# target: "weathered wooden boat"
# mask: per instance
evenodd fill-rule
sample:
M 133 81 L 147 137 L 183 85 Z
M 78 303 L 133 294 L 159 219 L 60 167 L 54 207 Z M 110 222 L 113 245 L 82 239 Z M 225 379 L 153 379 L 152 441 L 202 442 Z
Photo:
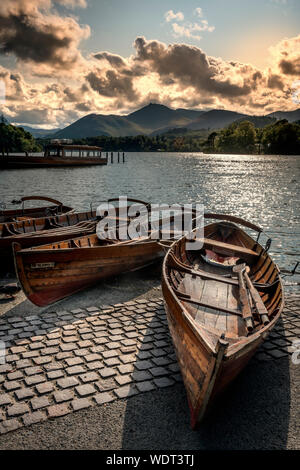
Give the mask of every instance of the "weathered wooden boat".
M 18 243 L 13 243 L 15 267 L 19 281 L 27 297 L 35 304 L 39 306 L 44 306 L 70 295 L 98 282 L 103 279 L 122 273 L 142 268 L 164 256 L 164 248 L 159 241 L 167 225 L 169 237 L 176 235 L 175 224 L 175 217 L 156 217 L 155 229 L 147 215 L 145 219 L 144 232 L 147 234 L 137 238 L 120 241 L 120 229 L 128 226 L 128 220 L 118 220 L 116 238 L 109 238 L 100 239 L 96 233 L 81 237 L 50 244 L 24 249 Z M 193 218 L 192 223 L 196 224 L 197 219 Z
M 68 213 L 61 215 L 31 219 L 20 220 L 15 222 L 0 223 L 0 259 L 3 265 L 13 262 L 12 242 L 18 242 L 23 248 L 27 248 L 39 245 L 52 243 L 94 233 L 96 228 L 96 225 L 99 220 L 95 210 L 75 213 Z M 128 207 L 135 202 L 146 206 L 150 204 L 133 198 L 127 198 L 128 203 Z M 114 204 L 120 199 L 116 198 L 115 197 L 105 202 Z M 119 209 L 116 205 L 116 216 L 119 221 Z
M 101 147 L 82 145 L 66 144 L 62 142 L 55 142 L 45 147 L 44 155 L 39 154 L 31 155 L 21 154 L 17 155 L 13 154 L 5 155 L 0 155 L 0 168 L 6 169 L 17 168 L 30 168 L 41 167 L 64 166 L 69 166 L 100 165 L 107 165 L 107 158 L 102 156 Z
M 193 428 L 199 423 L 214 400 L 230 383 L 245 366 L 278 320 L 283 308 L 283 290 L 279 270 L 268 254 L 269 242 L 264 249 L 258 242 L 262 228 L 236 217 L 217 214 L 205 214 L 206 218 L 220 219 L 204 227 L 204 238 L 190 242 L 183 238 L 173 244 L 164 259 L 162 277 L 162 287 L 168 322 L 186 390 L 191 416 L 191 424 Z M 259 233 L 255 241 L 240 225 Z
M 59 201 L 49 197 L 43 196 L 26 196 L 16 200 L 12 201 L 12 204 L 22 204 L 22 209 L 0 209 L 0 223 L 7 222 L 14 222 L 27 219 L 38 218 L 48 216 L 60 215 L 72 212 L 74 212 L 73 208 L 64 205 Z M 43 201 L 50 202 L 52 205 L 30 208 L 25 208 L 25 201 L 36 201 Z

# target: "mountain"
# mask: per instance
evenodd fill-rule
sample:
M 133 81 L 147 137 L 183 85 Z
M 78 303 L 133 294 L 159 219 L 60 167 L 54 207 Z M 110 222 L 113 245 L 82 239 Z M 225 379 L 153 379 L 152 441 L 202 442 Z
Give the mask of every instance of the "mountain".
M 48 137 L 51 135 L 56 133 L 62 129 L 57 128 L 55 129 L 49 129 L 35 128 L 28 126 L 23 126 L 25 125 L 21 126 L 16 126 L 18 127 L 22 127 L 25 131 L 29 132 L 34 136 L 32 137 L 39 138 Z
M 254 116 L 226 110 L 219 110 L 217 109 L 208 111 L 181 109 L 172 109 L 163 105 L 150 103 L 150 104 L 126 116 L 113 115 L 90 114 L 80 119 L 63 129 L 51 135 L 55 138 L 80 138 L 100 136 L 110 136 L 115 137 L 134 136 L 142 134 L 147 135 L 159 135 L 166 132 L 171 129 L 185 128 L 189 131 L 198 130 L 208 130 L 224 128 L 235 121 L 248 120 L 253 123 L 256 127 L 262 127 L 276 121 L 274 119 L 287 119 L 292 122 L 300 119 L 300 109 L 295 111 L 287 112 L 280 112 L 272 113 L 266 116 Z
M 268 114 L 267 117 L 270 117 L 278 119 L 286 119 L 290 122 L 294 122 L 300 120 L 300 108 L 298 109 L 293 111 L 285 112 L 279 111 L 272 113 Z
M 230 111 L 222 110 L 212 110 L 204 113 L 198 118 L 189 125 L 187 127 L 194 130 L 201 129 L 216 129 L 225 127 L 229 125 L 233 122 L 239 119 L 247 119 L 248 115 Z
M 163 105 L 150 103 L 150 104 L 128 115 L 127 118 L 130 121 L 141 126 L 149 132 L 152 132 L 161 128 L 169 127 L 183 127 L 191 122 L 191 118 L 184 115 L 181 111 L 174 110 L 167 107 Z
M 250 122 L 257 128 L 262 128 L 268 125 L 270 125 L 277 121 L 276 120 L 275 116 L 273 118 L 269 116 L 247 116 L 246 120 Z M 241 118 L 236 121 L 236 122 L 240 122 L 245 120 L 244 118 Z
M 53 136 L 56 138 L 79 138 L 92 137 L 101 135 L 108 136 L 132 136 L 145 133 L 145 129 L 134 123 L 129 121 L 126 117 L 113 115 L 107 115 L 89 114 L 58 132 Z
M 177 110 L 176 108 L 176 112 L 189 119 L 195 120 L 196 119 L 202 114 L 208 111 L 203 110 L 190 110 L 181 108 L 178 108 Z

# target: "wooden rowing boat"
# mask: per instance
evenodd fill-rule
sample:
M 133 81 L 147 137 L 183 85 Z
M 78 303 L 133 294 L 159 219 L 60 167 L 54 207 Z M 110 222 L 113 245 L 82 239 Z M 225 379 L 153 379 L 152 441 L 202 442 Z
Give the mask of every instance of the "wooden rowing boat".
M 45 217 L 21 220 L 13 222 L 0 223 L 0 258 L 3 266 L 13 261 L 12 243 L 16 242 L 20 244 L 24 247 L 36 246 L 40 244 L 53 242 L 70 238 L 94 232 L 96 223 L 96 211 L 86 211 L 88 212 L 72 213 L 49 217 Z
M 25 220 L 34 218 L 38 218 L 48 216 L 60 215 L 68 213 L 73 212 L 73 208 L 63 205 L 61 202 L 49 197 L 41 196 L 26 196 L 16 201 L 12 201 L 13 204 L 22 204 L 22 209 L 6 209 L 0 210 L 0 223 L 9 222 L 13 222 Z M 30 208 L 25 208 L 23 204 L 27 201 L 34 201 L 32 200 L 46 201 L 51 203 L 52 205 Z
M 155 240 L 145 239 L 122 241 L 99 240 L 96 234 L 56 243 L 22 250 L 19 244 L 14 244 L 15 267 L 20 284 L 29 300 L 39 306 L 45 306 L 72 294 L 96 283 L 103 279 L 125 272 L 141 268 L 151 263 L 163 255 L 163 249 Z
M 28 299 L 38 306 L 44 306 L 70 295 L 98 282 L 103 279 L 122 273 L 142 268 L 162 257 L 166 251 L 160 241 L 168 222 L 168 237 L 176 236 L 175 225 L 175 216 L 172 217 L 154 217 L 156 224 L 155 230 L 151 223 L 151 218 L 145 217 L 145 229 L 146 235 L 122 241 L 118 238 L 120 234 L 119 229 L 127 227 L 128 220 L 118 220 L 116 238 L 99 239 L 96 233 L 90 235 L 63 241 L 25 249 L 21 249 L 20 245 L 16 243 L 13 244 L 15 267 L 19 281 Z M 196 224 L 196 218 L 192 222 Z
M 0 259 L 3 265 L 10 264 L 13 260 L 12 245 L 13 241 L 19 244 L 24 248 L 27 248 L 44 244 L 52 243 L 94 233 L 98 219 L 95 211 L 91 210 L 86 212 L 70 213 L 48 217 L 48 216 L 37 218 L 19 220 L 15 222 L 4 222 L 0 223 Z M 129 207 L 133 203 L 138 203 L 149 204 L 136 199 L 128 198 Z M 113 197 L 106 202 L 114 204 L 118 199 Z M 116 212 L 118 215 L 118 207 L 116 207 Z
M 253 224 L 236 217 L 216 214 L 206 214 L 205 218 L 214 218 L 220 220 L 204 226 L 204 238 L 187 244 L 186 238 L 181 239 L 173 244 L 164 260 L 162 276 L 162 287 L 168 322 L 186 390 L 191 416 L 191 424 L 193 428 L 200 422 L 212 402 L 239 373 L 245 366 L 276 323 L 283 309 L 283 290 L 278 268 L 263 247 L 242 229 L 238 224 L 261 233 L 262 229 Z M 233 271 L 237 271 L 238 277 L 234 276 Z

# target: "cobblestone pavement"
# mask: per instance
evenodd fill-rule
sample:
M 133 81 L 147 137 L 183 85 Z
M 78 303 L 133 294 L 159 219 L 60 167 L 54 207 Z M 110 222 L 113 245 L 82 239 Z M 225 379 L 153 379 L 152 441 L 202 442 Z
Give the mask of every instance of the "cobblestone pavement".
M 171 386 L 182 380 L 169 333 L 162 298 L 151 301 L 140 299 L 110 306 L 92 307 L 68 311 L 61 311 L 23 317 L 10 317 L 0 319 L 0 341 L 5 342 L 6 348 L 6 362 L 0 366 L 0 434 L 49 419 L 61 416 L 95 405 L 99 405 L 140 393 Z M 300 295 L 293 295 L 288 298 L 281 320 L 251 361 L 257 362 L 278 359 L 293 353 L 293 341 L 300 338 Z

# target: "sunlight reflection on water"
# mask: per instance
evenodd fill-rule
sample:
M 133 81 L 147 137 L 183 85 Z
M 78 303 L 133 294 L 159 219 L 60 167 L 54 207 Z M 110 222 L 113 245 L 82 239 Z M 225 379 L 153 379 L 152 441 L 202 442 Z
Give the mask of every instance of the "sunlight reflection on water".
M 273 241 L 270 252 L 280 267 L 291 268 L 300 257 L 300 250 L 298 242 L 300 234 L 300 215 L 299 211 L 300 187 L 300 156 L 232 155 L 205 155 L 194 153 L 184 154 L 183 153 L 126 153 L 126 164 L 121 163 L 100 167 L 85 167 L 70 169 L 65 168 L 10 170 L 0 171 L 0 201 L 8 202 L 24 195 L 40 194 L 54 197 L 79 210 L 89 209 L 91 200 L 95 209 L 98 201 L 121 195 L 126 195 L 153 202 L 176 203 L 198 202 L 205 204 L 206 210 L 232 214 L 240 216 L 262 226 L 270 235 Z

